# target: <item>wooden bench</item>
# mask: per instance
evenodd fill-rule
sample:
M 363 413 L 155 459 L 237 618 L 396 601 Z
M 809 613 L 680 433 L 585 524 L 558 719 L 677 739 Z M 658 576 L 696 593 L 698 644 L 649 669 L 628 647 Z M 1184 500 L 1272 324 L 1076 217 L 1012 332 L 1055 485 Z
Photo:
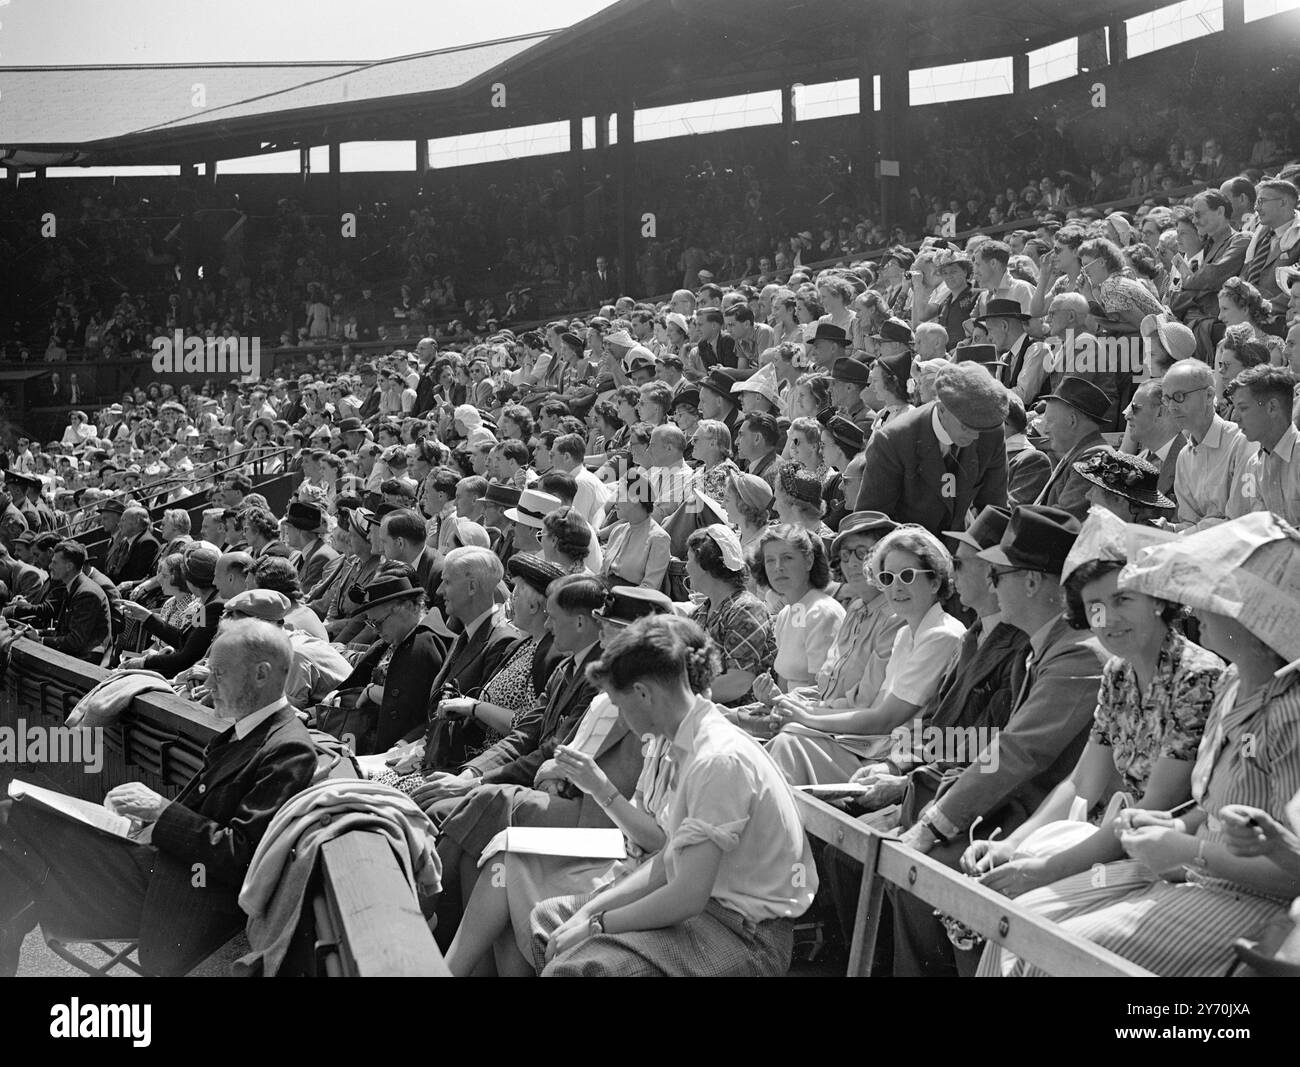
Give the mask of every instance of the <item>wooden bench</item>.
M 856 912 L 847 974 L 851 976 L 870 976 L 886 883 L 898 886 L 992 942 L 1053 975 L 1096 977 L 1149 977 L 1152 973 L 1101 947 L 1068 932 L 1051 921 L 1021 907 L 1012 900 L 918 852 L 900 845 L 835 807 L 800 791 L 793 791 L 806 832 L 861 862 L 864 872 Z
M 312 948 L 296 973 L 324 976 L 431 976 L 449 973 L 390 845 L 374 832 L 354 831 L 325 844 L 300 928 Z M 88 774 L 81 764 L 55 763 L 17 769 L 19 776 L 33 776 L 42 784 L 97 802 L 110 788 L 128 781 L 140 781 L 168 797 L 174 796 L 202 765 L 204 747 L 228 725 L 203 706 L 172 694 L 156 693 L 137 697 L 118 724 L 103 730 L 103 768 L 99 774 Z M 52 727 L 61 725 L 78 700 L 110 672 L 23 638 L 15 643 L 0 691 L 0 726 Z

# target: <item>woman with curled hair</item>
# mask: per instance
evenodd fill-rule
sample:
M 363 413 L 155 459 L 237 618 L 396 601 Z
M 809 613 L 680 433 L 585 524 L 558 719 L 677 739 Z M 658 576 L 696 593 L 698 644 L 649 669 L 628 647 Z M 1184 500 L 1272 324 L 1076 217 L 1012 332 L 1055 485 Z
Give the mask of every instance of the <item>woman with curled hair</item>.
M 953 557 L 936 537 L 919 526 L 903 526 L 885 535 L 873 548 L 864 566 L 876 587 L 882 590 L 892 614 L 902 619 L 880 689 L 869 706 L 840 712 L 794 700 L 777 700 L 772 713 L 784 727 L 769 744 L 769 751 L 793 785 L 843 782 L 869 762 L 883 758 L 892 744 L 890 733 L 913 718 L 931 697 L 960 645 L 966 627 L 942 609 L 953 588 Z
M 1065 579 L 1066 619 L 1074 629 L 1091 630 L 1111 655 L 1103 670 L 1095 718 L 1088 743 L 1070 775 L 1045 798 L 1035 813 L 1004 840 L 976 842 L 963 856 L 963 866 L 991 888 L 1013 897 L 1124 856 L 1107 818 L 1095 825 L 1082 818 L 1118 787 L 1132 808 L 1169 811 L 1189 798 L 1192 767 L 1224 664 L 1217 656 L 1186 638 L 1175 626 L 1184 613 L 1179 605 L 1120 588 L 1117 580 L 1126 560 L 1107 558 L 1080 563 Z M 1088 523 L 1099 524 L 1104 520 L 1090 517 Z
M 772 669 L 778 682 L 757 680 L 754 694 L 761 700 L 772 688 L 784 692 L 796 687 L 814 684 L 846 610 L 825 591 L 831 579 L 829 562 L 822 538 L 797 525 L 781 524 L 766 528 L 748 557 L 749 566 L 760 590 L 771 593 L 781 605 L 774 622 L 774 636 L 778 648 Z
M 1252 329 L 1248 323 L 1238 323 L 1228 327 L 1217 347 L 1214 360 L 1216 408 L 1224 417 L 1232 420 L 1231 401 L 1232 384 L 1239 373 L 1252 367 L 1270 363 L 1270 353 L 1267 347 L 1252 339 Z
M 830 378 L 825 374 L 804 373 L 796 380 L 794 399 L 792 406 L 793 417 L 802 417 L 815 418 L 819 411 L 831 404 L 830 391 Z
M 824 274 L 818 278 L 815 286 L 825 311 L 818 321 L 834 324 L 844 329 L 848 334 L 852 334 L 855 314 L 849 305 L 855 295 L 853 286 L 846 280 L 837 276 Z
M 584 517 L 574 507 L 565 505 L 544 516 L 542 522 L 541 544 L 543 558 L 557 565 L 566 573 L 576 573 L 586 570 L 585 561 L 590 551 L 594 533 Z
M 329 641 L 325 626 L 316 614 L 304 601 L 297 571 L 293 563 L 287 558 L 276 556 L 263 556 L 258 558 L 251 569 L 246 572 L 246 589 L 264 588 L 279 592 L 289 600 L 292 606 L 284 621 L 286 629 L 299 629 L 322 640 Z
M 703 419 L 697 423 L 691 436 L 692 456 L 701 463 L 692 476 L 692 487 L 715 501 L 722 503 L 729 482 L 739 469 L 732 458 L 732 435 L 725 423 L 719 420 Z
M 536 929 L 530 918 L 537 903 L 546 900 L 547 928 L 558 926 L 594 893 L 628 876 L 662 849 L 666 840 L 662 823 L 673 794 L 676 764 L 670 739 L 647 737 L 642 769 L 630 800 L 621 795 L 594 759 L 571 745 L 557 749 L 556 760 L 575 787 L 592 797 L 611 798 L 604 809 L 615 826 L 624 832 L 628 858 L 613 863 L 603 860 L 506 854 L 498 879 L 478 879 L 447 958 L 452 974 L 481 973 L 489 952 L 494 956 L 497 976 L 534 974 L 532 942 Z M 673 616 L 656 616 L 667 620 L 680 632 L 686 647 L 686 671 L 692 692 L 706 697 L 721 666 L 719 654 L 699 628 Z M 611 705 L 607 694 L 599 694 L 596 699 Z
M 184 582 L 184 560 L 181 553 L 174 551 L 159 560 L 156 571 L 158 588 L 165 598 L 158 612 L 159 617 L 166 626 L 182 628 L 189 622 L 196 601 L 194 594 L 189 591 Z M 170 648 L 160 636 L 154 635 L 150 651 L 161 652 Z
M 671 556 L 671 538 L 665 529 L 651 517 L 654 505 L 653 493 L 646 471 L 640 467 L 629 468 L 615 496 L 616 521 L 610 528 L 601 573 L 609 584 L 638 586 L 650 589 L 659 589 L 663 583 Z
M 635 732 L 674 744 L 675 786 L 661 816 L 663 850 L 629 876 L 590 897 L 544 901 L 533 911 L 533 958 L 543 975 L 776 976 L 788 970 L 793 942 L 792 921 L 808 910 L 817 889 L 811 852 L 790 793 L 773 764 L 743 732 L 727 722 L 713 702 L 693 689 L 689 664 L 709 654 L 692 645 L 699 641 L 698 627 L 686 620 L 652 616 L 638 621 L 610 642 L 589 672 Z M 792 880 L 791 869 L 805 875 Z
M 713 524 L 693 532 L 687 539 L 686 570 L 691 592 L 699 596 L 694 616 L 718 646 L 723 656 L 724 671 L 713 683 L 713 696 L 720 704 L 735 704 L 749 698 L 754 680 L 772 667 L 776 652 L 772 619 L 767 607 L 747 586 L 749 576 L 739 539 L 729 527 Z
M 1282 365 L 1283 339 L 1267 333 L 1263 327 L 1267 317 L 1268 308 L 1258 288 L 1237 276 L 1226 280 L 1218 295 L 1218 319 L 1228 327 L 1241 327 L 1244 333 L 1248 327 L 1247 339 L 1263 345 L 1269 353 L 1269 361 L 1276 365 Z
M 1083 242 L 1079 249 L 1079 257 L 1084 281 L 1083 294 L 1102 307 L 1107 317 L 1102 323 L 1107 333 L 1136 333 L 1146 315 L 1161 315 L 1165 309 L 1159 300 L 1139 282 L 1126 275 L 1127 263 L 1119 247 L 1105 238 L 1094 238 Z

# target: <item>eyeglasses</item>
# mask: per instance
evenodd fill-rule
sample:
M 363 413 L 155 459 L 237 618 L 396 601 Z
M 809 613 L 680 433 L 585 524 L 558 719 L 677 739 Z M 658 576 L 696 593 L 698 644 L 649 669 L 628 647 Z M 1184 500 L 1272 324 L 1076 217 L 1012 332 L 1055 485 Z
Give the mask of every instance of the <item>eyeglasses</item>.
M 860 546 L 856 548 L 844 548 L 839 551 L 838 555 L 841 560 L 848 558 L 854 558 L 861 562 L 865 561 L 870 555 L 872 550 L 871 546 Z
M 1164 401 L 1180 404 L 1184 403 L 1192 394 L 1206 390 L 1210 387 L 1208 385 L 1193 389 L 1168 393 L 1162 392 L 1161 396 Z
M 915 583 L 918 577 L 923 574 L 933 575 L 937 573 L 932 569 L 926 568 L 905 568 L 899 572 L 879 571 L 876 577 L 879 584 L 882 588 L 887 588 L 893 585 L 896 579 L 904 585 L 910 586 Z
M 1000 569 L 994 568 L 990 568 L 988 575 L 988 580 L 991 587 L 997 588 L 1001 577 L 1022 571 L 1024 568 L 1004 568 Z

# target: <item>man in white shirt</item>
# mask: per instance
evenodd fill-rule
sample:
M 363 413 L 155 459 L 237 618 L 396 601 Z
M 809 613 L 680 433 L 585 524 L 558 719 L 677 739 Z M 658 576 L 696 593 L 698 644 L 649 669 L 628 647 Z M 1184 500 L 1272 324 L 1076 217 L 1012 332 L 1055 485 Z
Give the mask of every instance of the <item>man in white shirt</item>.
M 1168 407 L 1173 422 L 1186 437 L 1187 443 L 1178 456 L 1174 483 L 1178 507 L 1177 529 L 1202 529 L 1236 517 L 1251 509 L 1242 505 L 1238 480 L 1253 448 L 1236 425 L 1221 418 L 1214 411 L 1214 372 L 1197 358 L 1175 362 L 1163 379 L 1161 385 L 1163 403 Z
M 651 436 L 649 447 L 651 465 L 648 475 L 653 497 L 652 518 L 657 522 L 663 523 L 686 498 L 686 490 L 692 476 L 691 470 L 684 460 L 684 453 L 687 443 L 685 435 L 675 424 L 669 423 L 655 428 Z
M 600 530 L 604 523 L 608 498 L 608 488 L 585 465 L 585 443 L 580 434 L 565 434 L 557 438 L 551 448 L 551 458 L 554 469 L 572 476 L 576 484 L 576 492 L 573 505 L 594 530 Z
M 1018 302 L 1022 312 L 1028 314 L 1034 291 L 1028 283 L 1010 276 L 1007 271 L 1011 250 L 1005 243 L 998 241 L 986 241 L 974 252 L 974 274 L 977 285 L 982 290 L 976 302 L 975 314 L 977 318 L 986 313 L 990 301 L 994 299 L 1011 299 Z
M 1250 368 L 1238 374 L 1229 387 L 1232 404 L 1243 436 L 1258 445 L 1244 463 L 1238 486 L 1244 510 L 1271 510 L 1294 526 L 1300 523 L 1300 450 L 1296 447 L 1300 438 L 1291 416 L 1296 378 L 1290 369 L 1266 364 Z

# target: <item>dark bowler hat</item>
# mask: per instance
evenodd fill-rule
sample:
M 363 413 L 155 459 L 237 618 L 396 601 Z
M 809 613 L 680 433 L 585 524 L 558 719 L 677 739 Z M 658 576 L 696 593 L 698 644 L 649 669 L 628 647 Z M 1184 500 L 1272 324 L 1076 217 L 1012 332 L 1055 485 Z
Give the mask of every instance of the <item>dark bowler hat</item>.
M 881 341 L 892 342 L 901 342 L 911 344 L 914 340 L 914 335 L 911 326 L 903 320 L 891 317 L 882 323 L 878 333 L 872 335 Z
M 838 554 L 840 546 L 845 538 L 853 534 L 878 532 L 882 534 L 890 532 L 898 528 L 898 524 L 882 512 L 866 510 L 851 513 L 842 519 L 835 537 L 830 546 L 830 553 L 833 557 Z
M 357 417 L 347 417 L 340 421 L 337 427 L 340 433 L 359 432 L 363 430 L 363 424 L 361 419 Z
M 417 586 L 413 586 L 406 576 L 378 576 L 361 590 L 361 598 L 353 614 L 361 615 L 380 605 L 400 600 L 414 599 L 425 591 Z
M 121 500 L 113 499 L 109 499 L 100 504 L 98 510 L 102 513 L 114 513 L 120 515 L 124 513 L 125 507 Z
M 566 573 L 560 566 L 541 557 L 523 553 L 516 553 L 509 558 L 506 565 L 507 575 L 512 578 L 520 578 L 540 595 L 545 597 L 551 583 Z
M 910 378 L 913 360 L 911 350 L 888 356 L 877 356 L 877 362 L 891 373 L 905 392 Z
M 987 505 L 965 531 L 942 531 L 943 536 L 966 544 L 979 552 L 999 544 L 1007 528 L 1011 514 L 1010 509 L 994 505 Z
M 1032 317 L 1023 311 L 1019 302 L 1015 299 L 1001 298 L 995 298 L 988 301 L 984 314 L 974 318 L 972 322 L 981 323 L 989 319 L 1000 318 L 1014 318 L 1026 323 Z
M 867 385 L 869 381 L 870 367 L 865 363 L 857 359 L 846 357 L 841 357 L 836 359 L 832 365 L 830 377 L 834 380 L 848 382 L 861 386 Z
M 699 383 L 700 389 L 707 389 L 721 396 L 729 402 L 734 404 L 738 401 L 732 394 L 732 387 L 739 382 L 748 379 L 754 371 L 715 366 L 709 372 L 708 376 Z
M 1057 400 L 1070 406 L 1096 423 L 1106 423 L 1111 403 L 1110 399 L 1102 389 L 1082 378 L 1075 376 L 1067 376 L 1059 383 L 1055 392 L 1048 395 L 1045 400 Z
M 825 340 L 845 346 L 851 344 L 847 333 L 843 328 L 829 322 L 819 322 L 813 336 L 808 343 L 812 344 L 820 340 Z
M 700 401 L 700 392 L 698 388 L 692 387 L 684 387 L 675 395 L 672 401 L 672 408 L 675 409 L 679 406 L 684 405 L 688 405 L 694 408 L 698 409 Z
M 490 482 L 484 496 L 476 499 L 480 502 L 492 503 L 502 508 L 512 508 L 518 506 L 521 490 L 513 486 L 499 482 Z
M 818 420 L 845 452 L 851 456 L 862 450 L 866 440 L 866 435 L 856 423 L 830 408 L 824 408 L 817 416 Z
M 968 345 L 959 345 L 952 351 L 953 363 L 960 363 L 973 362 L 990 369 L 991 374 L 994 368 L 1006 366 L 1006 361 L 1000 360 L 995 346 L 991 344 L 972 344 Z
M 318 531 L 323 522 L 324 518 L 321 508 L 314 503 L 297 501 L 291 501 L 286 516 L 286 520 L 291 526 L 304 531 L 313 532 Z
M 1013 510 L 1007 527 L 999 543 L 977 553 L 980 559 L 1003 567 L 1036 571 L 1059 576 L 1078 535 L 1080 524 L 1069 512 L 1054 507 L 1039 505 L 1022 505 Z
M 673 606 L 670 598 L 658 590 L 628 586 L 615 586 L 607 592 L 604 607 L 593 612 L 594 616 L 609 624 L 626 625 L 648 615 L 673 613 Z

